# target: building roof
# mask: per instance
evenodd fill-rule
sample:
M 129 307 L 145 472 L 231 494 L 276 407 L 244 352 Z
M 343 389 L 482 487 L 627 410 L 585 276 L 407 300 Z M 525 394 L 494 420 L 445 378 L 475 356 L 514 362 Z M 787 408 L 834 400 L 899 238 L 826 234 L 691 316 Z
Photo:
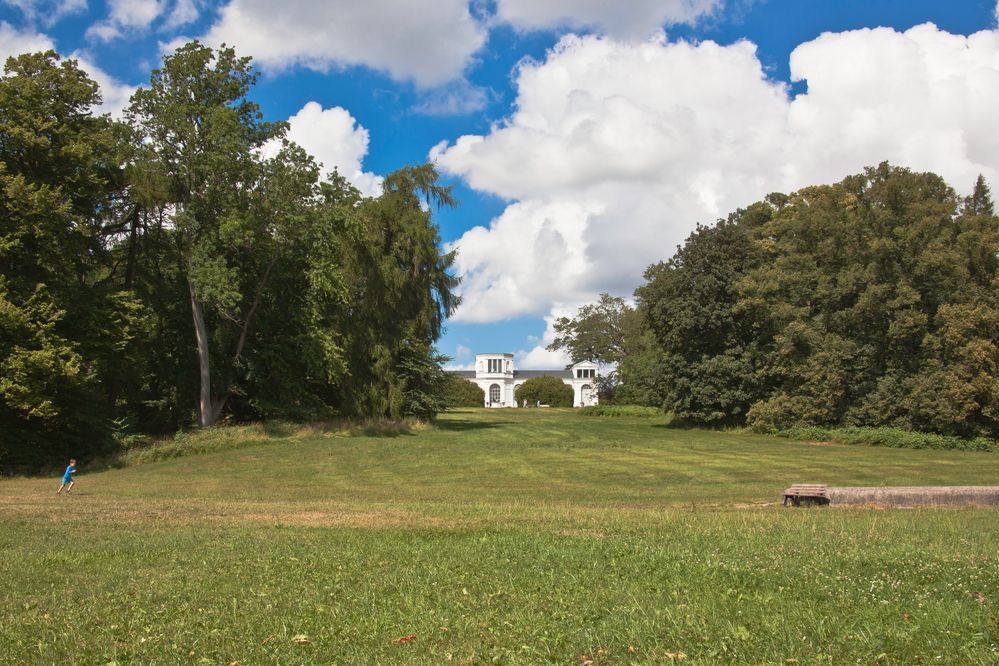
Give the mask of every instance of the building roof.
M 555 369 L 551 370 L 513 370 L 513 378 L 522 380 L 539 377 L 549 376 L 572 379 L 573 378 L 572 371 L 567 369 Z M 477 373 L 473 370 L 446 370 L 447 373 L 470 379 L 474 379 Z
M 562 378 L 572 378 L 572 374 L 570 370 L 564 369 L 560 369 L 556 370 L 514 370 L 513 374 L 515 379 L 527 379 L 539 377 L 550 376 Z

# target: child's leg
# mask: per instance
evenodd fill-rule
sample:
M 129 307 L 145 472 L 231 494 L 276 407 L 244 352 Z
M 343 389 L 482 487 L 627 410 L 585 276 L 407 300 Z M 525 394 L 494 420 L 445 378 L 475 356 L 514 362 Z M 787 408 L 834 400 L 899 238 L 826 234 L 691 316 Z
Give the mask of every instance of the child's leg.
M 61 493 L 63 489 L 66 484 L 65 483 L 61 483 L 58 490 L 57 489 L 57 494 L 61 494 Z
M 75 483 L 75 480 L 71 480 L 68 485 L 66 491 L 68 495 L 71 491 Z

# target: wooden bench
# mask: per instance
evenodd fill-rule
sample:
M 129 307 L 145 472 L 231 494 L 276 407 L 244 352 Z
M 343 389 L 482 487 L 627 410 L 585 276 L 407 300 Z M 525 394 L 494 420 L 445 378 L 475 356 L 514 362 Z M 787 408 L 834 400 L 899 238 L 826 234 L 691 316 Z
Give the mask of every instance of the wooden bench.
M 789 500 L 793 506 L 800 506 L 801 502 L 825 504 L 829 503 L 826 485 L 818 484 L 795 484 L 784 491 L 783 498 L 783 505 L 787 506 Z

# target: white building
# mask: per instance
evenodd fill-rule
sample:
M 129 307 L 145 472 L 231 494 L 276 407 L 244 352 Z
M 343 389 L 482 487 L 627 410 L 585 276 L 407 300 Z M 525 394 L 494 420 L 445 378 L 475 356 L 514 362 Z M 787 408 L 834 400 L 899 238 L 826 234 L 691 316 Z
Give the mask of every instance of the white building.
M 449 371 L 453 374 L 463 377 L 476 384 L 485 391 L 485 407 L 519 407 L 514 397 L 516 389 L 528 379 L 536 377 L 549 376 L 557 377 L 573 388 L 573 407 L 598 404 L 596 380 L 599 376 L 599 368 L 595 362 L 585 361 L 576 364 L 565 370 L 515 370 L 513 363 L 513 354 L 507 353 L 476 354 L 475 369 L 467 371 Z

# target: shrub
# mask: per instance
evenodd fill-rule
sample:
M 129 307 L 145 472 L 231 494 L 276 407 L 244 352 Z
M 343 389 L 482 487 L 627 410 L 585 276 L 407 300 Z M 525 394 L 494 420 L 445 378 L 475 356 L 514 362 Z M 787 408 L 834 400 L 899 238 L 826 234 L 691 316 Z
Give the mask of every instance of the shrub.
M 481 387 L 474 383 L 458 375 L 451 374 L 448 378 L 445 390 L 445 402 L 448 408 L 471 407 L 483 407 L 485 400 L 485 393 Z
M 925 449 L 953 449 L 960 450 L 993 451 L 997 444 L 992 440 L 982 437 L 967 439 L 951 435 L 943 435 L 910 431 L 895 428 L 883 427 L 874 428 L 868 427 L 850 427 L 836 430 L 833 434 L 836 440 L 851 444 L 860 444 L 898 448 Z
M 639 417 L 661 417 L 665 415 L 659 408 L 634 405 L 594 405 L 584 407 L 579 410 L 580 415 L 602 417 L 620 417 L 624 416 Z
M 997 445 L 995 441 L 982 437 L 967 439 L 954 436 L 919 432 L 887 427 L 853 427 L 830 429 L 808 426 L 796 426 L 777 431 L 775 434 L 797 440 L 830 441 L 848 444 L 916 449 L 940 449 L 978 451 L 997 451 Z
M 526 400 L 531 406 L 539 402 L 554 407 L 572 407 L 574 395 L 572 387 L 568 386 L 559 377 L 546 376 L 529 379 L 516 389 L 515 398 L 518 404 Z

